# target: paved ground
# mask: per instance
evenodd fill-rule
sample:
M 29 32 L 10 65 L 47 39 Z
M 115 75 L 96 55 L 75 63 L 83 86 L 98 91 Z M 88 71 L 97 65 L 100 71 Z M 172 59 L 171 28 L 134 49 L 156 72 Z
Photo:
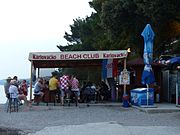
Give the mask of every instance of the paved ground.
M 33 134 L 34 135 L 49 135 L 53 133 L 53 135 L 60 135 L 58 134 L 65 135 L 119 135 L 123 134 L 128 135 L 166 135 L 179 135 L 180 127 L 176 127 L 160 126 L 123 126 L 120 124 L 112 122 L 107 123 L 107 122 L 103 123 L 91 123 L 80 125 L 74 125 L 62 126 L 58 126 L 48 127 L 44 129 Z
M 85 134 L 88 135 L 92 134 L 101 135 L 107 135 L 111 134 L 114 135 L 122 133 L 126 133 L 128 135 L 133 134 L 131 135 L 141 134 L 145 135 L 156 134 L 160 134 L 164 133 L 164 135 L 169 135 L 167 134 L 175 135 L 179 135 L 180 131 L 180 112 L 166 113 L 149 113 L 140 111 L 135 108 L 124 108 L 120 106 L 92 106 L 88 107 L 84 105 L 80 105 L 79 107 L 71 106 L 72 107 L 52 106 L 47 107 L 45 106 L 34 106 L 31 108 L 21 108 L 19 112 L 7 113 L 0 109 L 0 127 L 5 127 L 23 130 L 24 132 L 36 135 L 47 135 L 51 133 L 53 135 L 61 134 L 62 135 L 81 135 Z

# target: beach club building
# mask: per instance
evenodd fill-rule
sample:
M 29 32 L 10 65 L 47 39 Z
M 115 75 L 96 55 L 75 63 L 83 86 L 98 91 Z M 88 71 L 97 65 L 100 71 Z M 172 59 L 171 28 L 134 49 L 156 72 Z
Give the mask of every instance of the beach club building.
M 102 67 L 103 72 L 107 74 L 108 75 L 103 75 L 102 80 L 105 77 L 113 77 L 118 75 L 117 73 L 118 67 L 117 69 L 118 64 L 118 60 L 123 60 L 124 65 L 123 66 L 125 72 L 126 70 L 126 59 L 128 55 L 128 51 L 126 50 L 113 50 L 109 51 L 77 51 L 57 52 L 30 52 L 29 55 L 29 60 L 31 63 L 31 73 L 30 78 L 31 76 L 30 83 L 30 99 L 32 99 L 32 85 L 33 77 L 36 73 L 37 70 L 39 76 L 39 69 L 42 68 L 60 68 L 87 67 Z M 112 95 L 112 100 L 115 100 L 115 88 L 113 88 L 111 93 Z M 126 91 L 126 89 L 125 84 L 124 85 L 124 91 Z M 115 70 L 116 68 L 116 72 L 112 72 L 114 68 Z M 108 71 L 111 70 L 111 72 Z M 105 65 L 103 64 L 106 63 Z

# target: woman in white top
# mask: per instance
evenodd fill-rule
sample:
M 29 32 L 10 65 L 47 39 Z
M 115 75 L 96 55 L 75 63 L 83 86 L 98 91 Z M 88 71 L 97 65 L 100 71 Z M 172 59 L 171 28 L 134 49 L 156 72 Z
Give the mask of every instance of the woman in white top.
M 16 85 L 16 80 L 11 80 L 10 83 L 9 91 L 10 95 L 10 98 L 16 98 L 20 100 L 24 100 L 25 105 L 28 105 L 28 102 L 26 96 L 23 94 L 19 94 L 18 89 L 18 87 Z

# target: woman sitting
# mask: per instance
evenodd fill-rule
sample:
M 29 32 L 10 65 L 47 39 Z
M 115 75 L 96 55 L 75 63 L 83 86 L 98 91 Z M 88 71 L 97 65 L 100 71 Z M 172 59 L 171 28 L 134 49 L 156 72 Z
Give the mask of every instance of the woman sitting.
M 21 91 L 26 97 L 28 94 L 28 86 L 26 82 L 26 80 L 23 80 L 21 84 L 20 85 L 19 91 Z

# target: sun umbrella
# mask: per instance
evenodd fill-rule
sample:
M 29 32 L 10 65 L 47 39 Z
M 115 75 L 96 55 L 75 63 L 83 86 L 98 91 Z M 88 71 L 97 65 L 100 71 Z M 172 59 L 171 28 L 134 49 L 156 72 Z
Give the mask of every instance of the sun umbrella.
M 147 24 L 142 33 L 141 32 L 141 36 L 143 36 L 144 40 L 144 55 L 143 53 L 144 62 L 145 66 L 143 72 L 141 80 L 142 78 L 142 84 L 146 84 L 147 86 L 147 105 L 148 107 L 149 93 L 149 84 L 154 83 L 155 81 L 154 75 L 152 69 L 151 65 L 153 61 L 153 42 L 155 34 L 154 33 L 150 25 L 151 24 Z

